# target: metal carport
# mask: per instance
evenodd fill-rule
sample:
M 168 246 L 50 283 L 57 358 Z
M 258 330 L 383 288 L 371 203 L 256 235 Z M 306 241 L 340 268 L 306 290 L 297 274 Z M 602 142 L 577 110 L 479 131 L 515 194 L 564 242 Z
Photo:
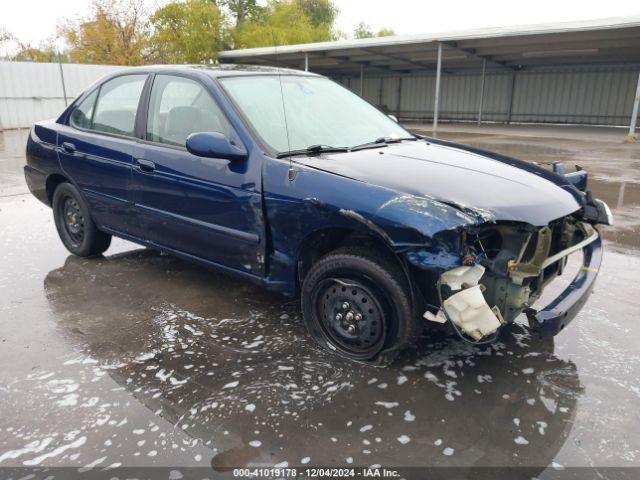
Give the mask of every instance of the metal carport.
M 483 121 L 604 125 L 629 125 L 629 136 L 634 135 L 640 97 L 640 16 L 589 21 L 483 29 L 428 35 L 408 35 L 237 50 L 220 52 L 220 61 L 225 62 L 280 66 L 311 70 L 331 77 L 405 120 L 432 120 L 435 134 L 439 118 L 458 121 Z

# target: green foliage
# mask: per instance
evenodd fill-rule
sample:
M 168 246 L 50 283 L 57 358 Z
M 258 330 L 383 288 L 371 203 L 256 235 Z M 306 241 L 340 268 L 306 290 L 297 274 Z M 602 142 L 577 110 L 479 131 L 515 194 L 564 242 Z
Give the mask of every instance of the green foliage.
M 393 29 L 389 28 L 383 27 L 378 32 L 376 36 L 378 37 L 391 36 L 395 35 L 395 31 Z
M 65 60 L 81 63 L 125 65 L 138 65 L 148 63 L 208 63 L 216 60 L 219 51 L 228 48 L 246 48 L 327 41 L 347 37 L 344 33 L 336 30 L 335 23 L 338 11 L 332 0 L 268 0 L 264 6 L 261 0 L 170 0 L 148 15 L 144 7 L 146 0 L 92 0 L 91 13 L 83 18 L 66 19 L 58 28 L 58 34 L 66 43 Z M 7 58 L 29 61 L 57 61 L 53 40 L 38 47 L 18 42 L 9 32 L 0 28 L 0 48 L 16 52 Z M 394 35 L 393 29 L 382 28 L 376 35 L 366 23 L 361 22 L 354 32 L 355 38 Z
M 149 19 L 154 32 L 151 38 L 151 48 L 150 57 L 155 61 L 162 63 L 207 63 L 216 59 L 218 51 L 222 50 L 225 34 L 225 21 L 217 5 L 209 0 L 188 0 L 184 2 L 174 1 L 157 10 Z
M 257 4 L 257 0 L 212 0 L 221 8 L 226 8 L 230 13 L 234 20 L 235 29 L 238 30 L 246 20 L 256 20 L 263 15 L 265 9 Z
M 369 26 L 369 25 L 364 22 L 360 22 L 354 31 L 354 36 L 356 39 L 369 38 L 374 37 L 374 35 Z
M 36 47 L 29 44 L 20 44 L 17 52 L 11 56 L 11 60 L 16 61 L 41 62 L 58 62 L 58 55 L 55 49 L 51 46 L 44 46 Z
M 247 21 L 241 26 L 236 35 L 235 48 L 246 48 L 316 42 L 334 39 L 333 25 L 321 23 L 315 26 L 302 9 L 301 4 L 298 0 L 271 0 L 267 5 L 265 14 L 260 18 Z
M 28 43 L 21 43 L 9 32 L 0 28 L 0 47 L 6 47 L 6 50 L 2 51 L 2 59 L 13 61 L 38 62 L 54 62 L 58 61 L 58 54 L 55 49 L 53 39 L 43 42 L 38 47 Z
M 314 27 L 319 27 L 323 25 L 332 29 L 338 13 L 338 9 L 333 4 L 330 0 L 298 0 L 301 9 L 309 19 Z
M 364 22 L 360 22 L 354 31 L 354 37 L 358 39 L 389 36 L 395 35 L 394 30 L 389 28 L 381 28 L 376 34 L 372 31 L 369 25 Z

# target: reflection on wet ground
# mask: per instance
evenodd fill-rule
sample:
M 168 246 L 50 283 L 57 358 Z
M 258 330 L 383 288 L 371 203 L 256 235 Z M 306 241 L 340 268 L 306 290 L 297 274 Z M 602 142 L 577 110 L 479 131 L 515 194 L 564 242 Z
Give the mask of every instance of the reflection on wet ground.
M 4 131 L 0 130 L 0 196 L 14 195 L 24 193 L 26 187 L 22 173 L 22 168 L 25 162 L 24 158 L 26 141 L 28 130 L 20 130 Z
M 69 256 L 63 268 L 48 273 L 44 285 L 61 333 L 86 346 L 76 359 L 110 367 L 106 371 L 118 383 L 136 393 L 136 400 L 214 450 L 213 465 L 219 469 L 251 463 L 268 464 L 275 460 L 297 465 L 307 456 L 315 464 L 385 464 L 422 465 L 426 455 L 435 465 L 450 464 L 449 456 L 455 454 L 458 462 L 477 465 L 518 465 L 524 460 L 512 454 L 522 448 L 534 453 L 525 460 L 534 465 L 548 465 L 563 444 L 582 389 L 574 363 L 553 356 L 553 339 L 532 339 L 521 327 L 515 327 L 500 343 L 476 349 L 445 335 L 430 335 L 389 368 L 376 368 L 342 361 L 317 349 L 306 333 L 298 315 L 298 306 L 243 282 L 233 280 L 148 251 L 137 251 L 108 259 L 87 262 Z M 488 433 L 497 441 L 489 447 L 482 440 Z M 65 401 L 65 391 L 49 400 Z M 89 295 L 98 301 L 85 302 Z
M 73 347 L 76 352 L 7 385 L 9 404 L 22 398 L 40 397 L 72 420 L 74 408 L 91 409 L 75 436 L 82 438 L 112 419 L 124 436 L 137 436 L 143 442 L 133 453 L 148 455 L 162 447 L 159 429 L 130 426 L 114 413 L 114 407 L 101 397 L 105 377 L 116 382 L 147 409 L 211 450 L 211 465 L 218 470 L 249 464 L 266 465 L 285 462 L 289 464 L 424 465 L 427 458 L 430 465 L 549 465 L 566 440 L 583 390 L 574 362 L 556 357 L 552 339 L 533 339 L 525 329 L 515 325 L 501 342 L 481 348 L 471 347 L 441 333 L 431 333 L 387 369 L 345 362 L 316 348 L 299 321 L 298 306 L 253 286 L 150 251 L 136 250 L 104 259 L 84 260 L 69 256 L 63 266 L 45 275 L 44 290 L 55 324 L 55 333 Z M 13 440 L 34 438 L 30 427 L 12 430 Z M 104 453 L 110 461 L 127 454 L 112 444 Z M 47 438 L 55 432 L 41 432 Z
M 640 279 L 640 258 L 635 251 L 609 245 L 596 290 L 577 319 L 556 339 L 538 339 L 516 324 L 495 345 L 473 348 L 442 332 L 431 331 L 389 367 L 379 368 L 347 362 L 317 349 L 301 325 L 298 304 L 243 282 L 116 239 L 104 258 L 81 259 L 67 255 L 56 237 L 50 210 L 27 194 L 0 198 L 0 246 L 3 267 L 0 274 L 0 466 L 62 466 L 108 468 L 145 465 L 206 466 L 218 473 L 243 465 L 533 466 L 539 479 L 568 466 L 640 466 L 640 405 L 637 284 Z M 567 284 L 564 278 L 550 288 L 557 291 Z

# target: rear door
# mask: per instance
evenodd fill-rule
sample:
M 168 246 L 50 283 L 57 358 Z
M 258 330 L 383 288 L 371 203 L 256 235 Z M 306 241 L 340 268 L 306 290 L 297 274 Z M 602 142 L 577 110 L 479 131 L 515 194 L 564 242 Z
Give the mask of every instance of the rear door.
M 58 139 L 59 157 L 63 171 L 73 180 L 83 193 L 89 204 L 93 219 L 100 227 L 117 232 L 139 237 L 139 225 L 134 216 L 130 191 L 133 153 L 136 144 L 135 129 L 137 112 L 147 74 L 135 74 L 118 76 L 105 82 L 86 97 L 70 115 L 69 124 L 60 128 Z
M 259 176 L 253 179 L 256 170 L 247 168 L 247 160 L 235 163 L 221 158 L 205 158 L 192 155 L 184 147 L 189 134 L 197 132 L 220 132 L 241 145 L 241 140 L 206 87 L 196 79 L 185 76 L 157 74 L 153 79 L 149 98 L 145 137 L 135 152 L 133 175 L 136 207 L 146 239 L 160 246 L 251 274 L 263 275 L 263 265 L 261 253 L 263 225 Z

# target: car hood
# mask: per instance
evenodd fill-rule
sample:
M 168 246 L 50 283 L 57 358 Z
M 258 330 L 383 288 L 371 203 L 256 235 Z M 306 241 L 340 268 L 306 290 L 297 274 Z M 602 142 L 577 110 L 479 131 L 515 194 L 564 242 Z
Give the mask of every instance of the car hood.
M 380 148 L 303 158 L 296 161 L 313 168 L 420 197 L 428 197 L 463 208 L 489 214 L 494 220 L 524 222 L 538 226 L 546 225 L 551 221 L 574 212 L 581 207 L 579 192 L 561 177 L 534 165 L 505 157 L 452 144 L 431 143 L 424 141 L 409 141 Z

